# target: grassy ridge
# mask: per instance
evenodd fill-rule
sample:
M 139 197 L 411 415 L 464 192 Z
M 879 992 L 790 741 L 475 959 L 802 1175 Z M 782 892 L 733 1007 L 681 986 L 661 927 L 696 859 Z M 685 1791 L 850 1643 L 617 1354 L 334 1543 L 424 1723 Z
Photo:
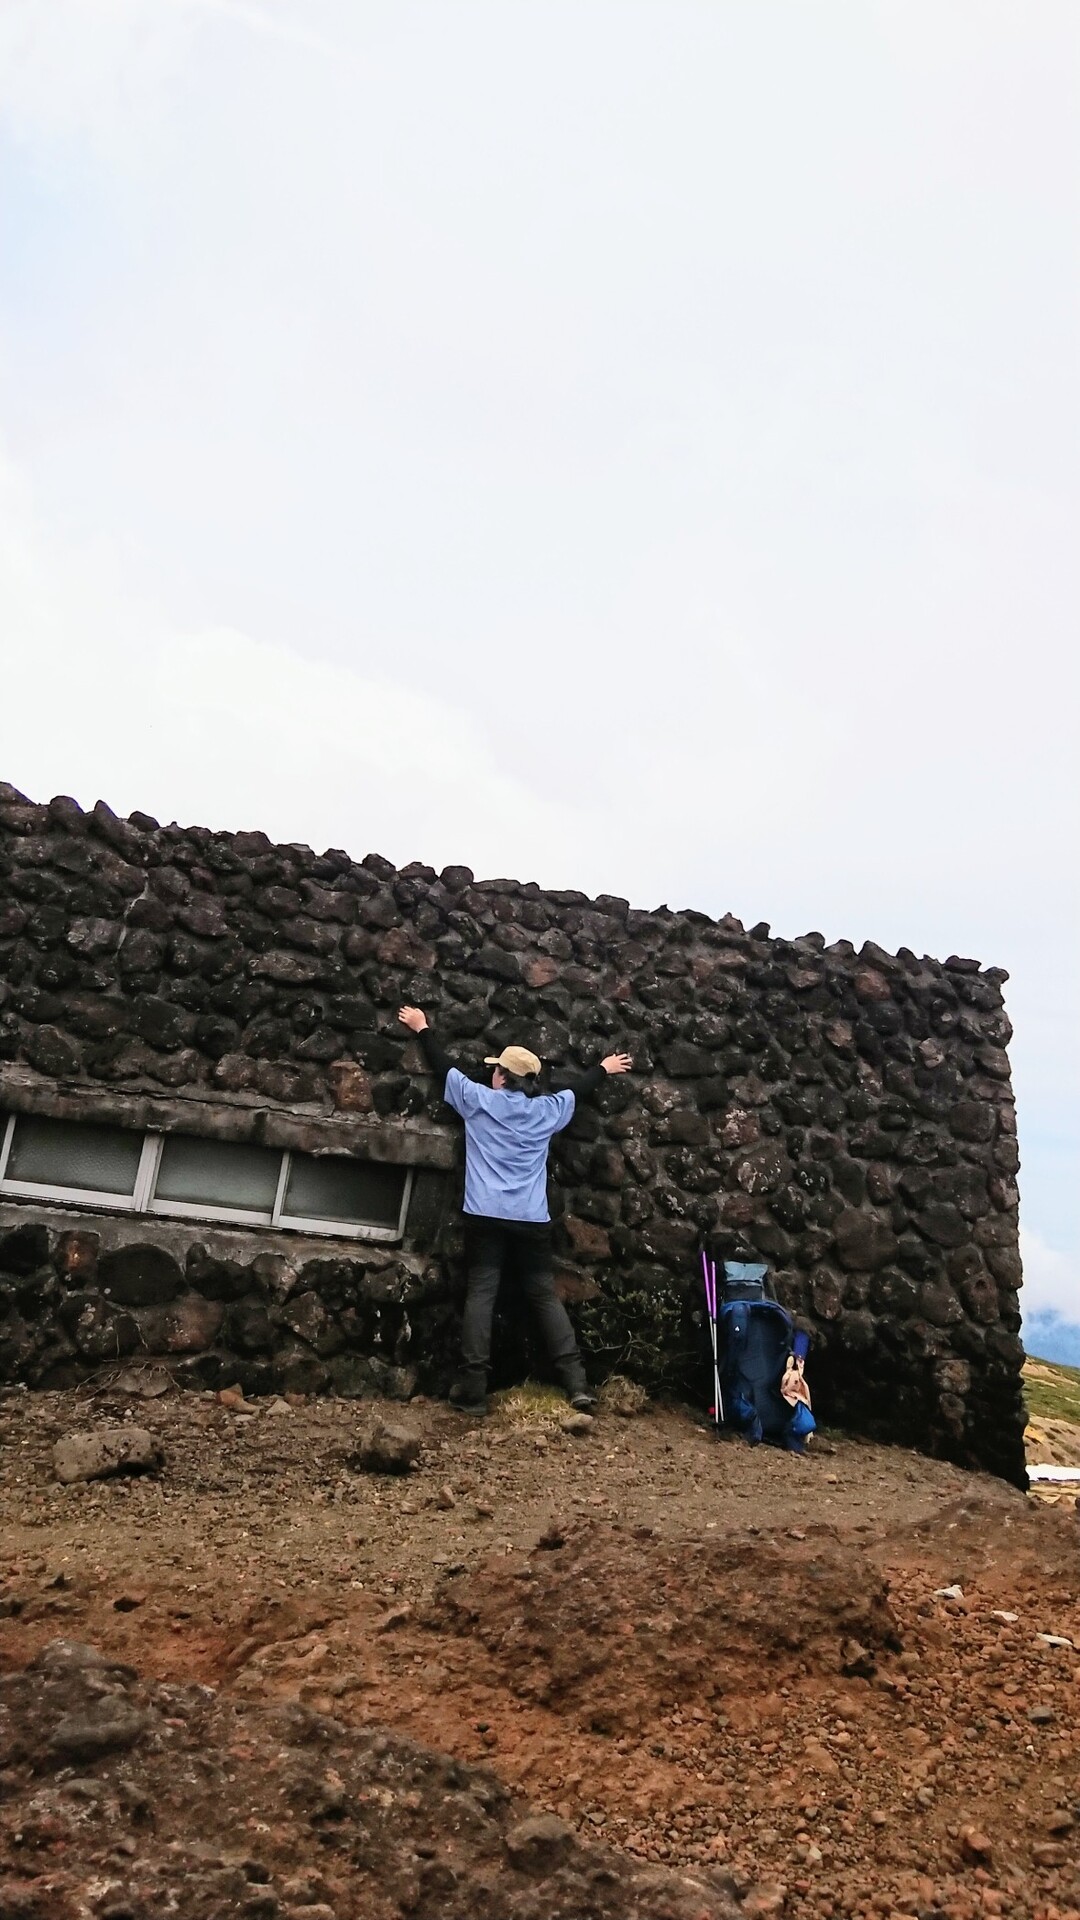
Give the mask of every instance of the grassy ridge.
M 1050 1418 L 1072 1422 L 1080 1427 L 1080 1369 L 1042 1360 L 1033 1356 L 1028 1358 L 1023 1369 L 1025 1397 L 1030 1417 L 1037 1420 Z

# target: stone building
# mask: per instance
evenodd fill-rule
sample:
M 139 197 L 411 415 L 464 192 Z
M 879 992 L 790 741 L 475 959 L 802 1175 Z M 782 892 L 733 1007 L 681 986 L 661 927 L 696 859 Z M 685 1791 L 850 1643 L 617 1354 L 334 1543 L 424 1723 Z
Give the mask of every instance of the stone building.
M 999 969 L 822 938 L 771 939 L 768 927 L 528 885 L 288 844 L 82 809 L 65 797 L 41 806 L 0 785 L 0 1381 L 66 1386 L 117 1360 L 153 1354 L 191 1385 L 403 1395 L 446 1384 L 460 1307 L 460 1139 L 395 1011 L 403 999 L 423 1005 L 466 1070 L 503 1043 L 527 1042 L 560 1076 L 625 1045 L 638 1069 L 582 1108 L 553 1153 L 552 1198 L 564 1291 L 597 1375 L 616 1369 L 677 1394 L 706 1393 L 698 1266 L 703 1237 L 718 1257 L 760 1255 L 772 1263 L 780 1296 L 814 1333 L 811 1376 L 824 1419 L 1023 1478 L 1016 1132 Z M 525 1332 L 511 1316 L 501 1330 L 504 1374 L 526 1364 Z

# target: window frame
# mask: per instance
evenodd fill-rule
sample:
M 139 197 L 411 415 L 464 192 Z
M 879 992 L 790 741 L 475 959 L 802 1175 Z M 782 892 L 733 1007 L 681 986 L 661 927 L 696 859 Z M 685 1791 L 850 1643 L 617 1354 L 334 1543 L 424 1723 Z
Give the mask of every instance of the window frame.
M 167 1133 L 162 1129 L 142 1128 L 142 1145 L 133 1191 L 128 1195 L 10 1179 L 6 1173 L 18 1119 L 38 1117 L 12 1112 L 5 1115 L 0 1148 L 0 1196 L 14 1199 L 43 1200 L 84 1210 L 120 1212 L 148 1217 L 210 1221 L 221 1225 L 258 1228 L 328 1237 L 395 1243 L 402 1241 L 414 1184 L 414 1167 L 405 1166 L 401 1202 L 396 1225 L 311 1219 L 283 1212 L 293 1155 L 292 1148 L 272 1149 L 281 1155 L 273 1207 L 270 1212 L 215 1206 L 198 1202 L 157 1199 L 155 1190 Z M 357 1155 L 302 1156 L 356 1160 Z M 227 1148 L 233 1142 L 213 1140 L 209 1142 Z M 191 1135 L 206 1140 L 208 1135 Z
M 195 1201 L 159 1199 L 155 1192 L 165 1143 L 170 1136 L 162 1130 L 152 1130 L 147 1134 L 151 1142 L 151 1160 L 144 1212 L 157 1217 L 190 1218 L 206 1219 L 227 1224 L 231 1222 L 238 1225 L 271 1226 L 275 1224 L 276 1203 L 269 1212 L 255 1209 L 233 1208 Z M 281 1169 L 279 1165 L 275 1201 L 281 1190 Z M 232 1142 L 211 1142 L 227 1146 Z
M 0 1142 L 0 1193 L 13 1198 L 44 1198 L 64 1204 L 89 1205 L 110 1211 L 137 1212 L 144 1210 L 140 1204 L 147 1192 L 148 1170 L 153 1156 L 148 1137 L 144 1131 L 134 1186 L 129 1194 L 21 1180 L 9 1175 L 7 1171 L 17 1122 L 21 1119 L 49 1118 L 43 1115 L 27 1115 L 11 1112 L 5 1116 L 3 1138 Z M 88 1125 L 110 1124 L 90 1121 Z
M 272 1224 L 284 1230 L 330 1234 L 340 1229 L 353 1238 L 357 1230 L 346 1222 L 336 1223 L 285 1213 L 284 1206 L 294 1150 L 284 1148 Z M 396 1226 L 383 1227 L 373 1223 L 362 1228 L 364 1237 L 394 1242 L 402 1240 L 412 1192 L 414 1169 L 409 1165 L 405 1170 L 401 1200 Z M 344 1158 L 353 1156 L 319 1156 L 311 1155 L 306 1158 Z

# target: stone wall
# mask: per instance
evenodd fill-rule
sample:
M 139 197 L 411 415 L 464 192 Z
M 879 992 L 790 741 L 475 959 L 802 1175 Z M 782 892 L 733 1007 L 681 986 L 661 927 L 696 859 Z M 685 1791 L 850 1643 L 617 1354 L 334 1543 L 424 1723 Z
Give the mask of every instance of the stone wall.
M 417 1167 L 417 1201 L 400 1248 L 174 1221 L 119 1219 L 0 1200 L 0 1371 L 57 1384 L 121 1353 L 164 1353 L 188 1379 L 349 1391 L 439 1389 L 451 1366 L 460 1293 L 459 1140 L 414 1044 L 394 1018 L 402 1000 L 419 1003 L 466 1068 L 510 1041 L 532 1046 L 560 1077 L 620 1046 L 635 1054 L 635 1075 L 611 1080 L 554 1147 L 551 1188 L 563 1287 L 597 1374 L 618 1368 L 666 1391 L 707 1393 L 697 1265 L 703 1237 L 718 1257 L 760 1255 L 772 1262 L 780 1295 L 814 1333 L 811 1378 L 823 1418 L 1023 1478 L 1015 1123 L 999 969 L 807 936 L 789 941 L 692 911 L 634 911 L 627 902 L 389 861 L 177 826 L 57 799 L 41 807 L 0 786 L 0 1106 L 342 1150 L 340 1144 Z M 526 1362 L 515 1320 L 503 1325 L 499 1361 L 505 1375 Z

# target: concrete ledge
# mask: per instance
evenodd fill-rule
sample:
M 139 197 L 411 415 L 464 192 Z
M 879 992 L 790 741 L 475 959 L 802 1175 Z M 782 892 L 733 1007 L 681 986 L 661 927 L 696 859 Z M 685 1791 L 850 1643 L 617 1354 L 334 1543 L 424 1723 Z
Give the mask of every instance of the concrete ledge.
M 345 1154 L 383 1164 L 449 1170 L 455 1165 L 455 1141 L 450 1132 L 409 1121 L 381 1121 L 305 1112 L 241 1096 L 158 1094 L 51 1081 L 27 1068 L 0 1066 L 0 1109 L 16 1113 L 121 1126 L 137 1131 L 152 1129 L 226 1141 L 251 1142 L 317 1155 Z

